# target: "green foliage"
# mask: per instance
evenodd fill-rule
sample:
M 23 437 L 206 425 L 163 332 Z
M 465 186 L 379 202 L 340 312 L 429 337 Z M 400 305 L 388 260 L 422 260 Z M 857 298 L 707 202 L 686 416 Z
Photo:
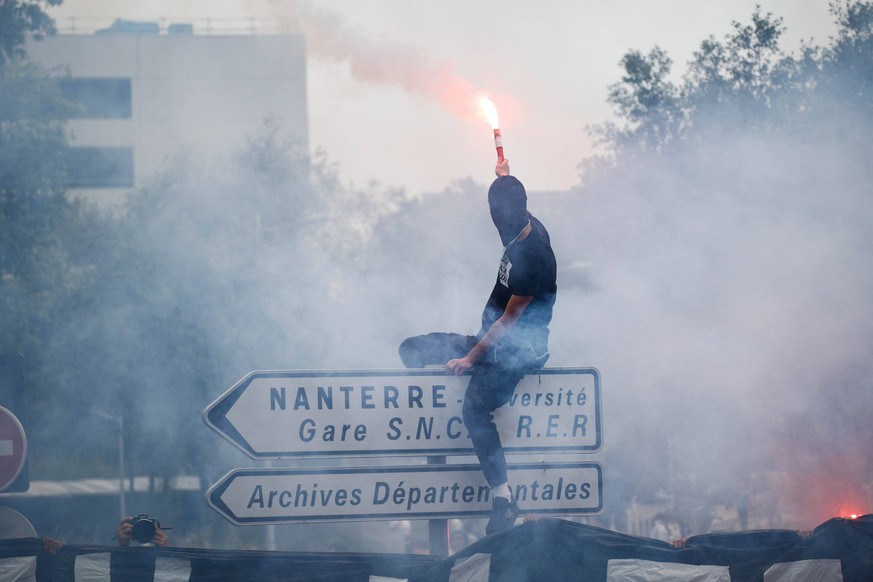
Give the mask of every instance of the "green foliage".
M 20 59 L 7 62 L 0 70 L 0 298 L 0 321 L 0 351 L 25 353 L 29 366 L 37 365 L 47 328 L 68 294 L 75 289 L 87 268 L 69 256 L 68 245 L 80 224 L 79 208 L 65 198 L 64 163 L 67 147 L 64 124 L 70 106 L 61 97 L 53 80 L 41 69 Z
M 830 4 L 839 31 L 828 47 L 804 46 L 799 56 L 784 53 L 779 43 L 784 30 L 783 19 L 756 8 L 748 24 L 734 22 L 730 33 L 720 40 L 710 37 L 702 42 L 678 88 L 668 81 L 671 59 L 658 47 L 646 54 L 630 50 L 619 63 L 624 71 L 621 81 L 610 87 L 608 99 L 625 125 L 605 124 L 596 131 L 611 151 L 658 150 L 669 145 L 677 147 L 710 139 L 717 135 L 734 135 L 751 132 L 788 132 L 818 124 L 825 117 L 831 118 L 837 99 L 844 102 L 838 106 L 848 108 L 843 119 L 853 119 L 869 111 L 873 90 L 870 71 L 873 52 L 873 7 L 870 3 L 846 0 Z M 851 127 L 845 127 L 850 133 L 857 134 Z
M 831 95 L 832 99 L 840 101 L 840 106 L 849 109 L 848 113 L 870 118 L 873 111 L 873 66 L 871 60 L 873 53 L 873 2 L 851 2 L 847 0 L 842 2 L 832 2 L 831 8 L 839 28 L 835 41 L 829 49 L 823 53 L 819 59 L 822 79 L 820 86 L 821 90 Z M 863 135 L 859 133 L 860 128 L 846 128 L 858 138 L 869 140 L 869 134 Z
M 10 62 L 23 58 L 25 54 L 23 47 L 28 35 L 38 39 L 55 33 L 54 21 L 44 12 L 44 7 L 61 5 L 62 0 L 0 0 L 0 71 Z
M 711 37 L 702 43 L 691 65 L 686 84 L 686 94 L 693 102 L 724 103 L 741 100 L 743 105 L 760 104 L 766 107 L 769 103 L 769 90 L 779 88 L 779 80 L 776 74 L 778 61 L 783 57 L 777 42 L 784 31 L 781 18 L 776 18 L 771 14 L 762 14 L 758 7 L 752 16 L 752 23 L 745 25 L 733 22 L 733 33 L 720 42 Z
M 647 56 L 638 51 L 632 51 L 626 54 L 620 63 L 625 72 L 621 82 L 609 87 L 609 101 L 615 105 L 621 116 L 629 122 L 629 129 L 620 130 L 610 125 L 605 136 L 619 143 L 631 138 L 643 147 L 657 149 L 662 144 L 669 142 L 677 132 L 681 121 L 676 87 L 668 80 L 672 61 L 662 49 L 656 47 Z
M 65 384 L 76 385 L 78 370 L 57 365 L 58 324 L 75 314 L 96 284 L 93 255 L 82 251 L 95 244 L 95 237 L 105 236 L 107 225 L 103 217 L 67 197 L 65 168 L 68 148 L 65 124 L 73 106 L 61 97 L 55 78 L 27 60 L 22 47 L 27 36 L 39 36 L 53 32 L 53 25 L 40 6 L 60 2 L 3 2 L 0 6 L 0 162 L 0 351 L 24 354 L 27 375 L 29 419 L 28 435 L 35 454 L 31 455 L 32 479 L 47 474 L 68 476 L 71 463 L 78 471 L 101 474 L 101 455 L 97 453 L 72 461 L 66 437 L 71 421 L 57 422 L 58 417 L 82 404 L 76 394 L 56 390 Z M 65 339 L 70 343 L 79 338 L 74 334 Z

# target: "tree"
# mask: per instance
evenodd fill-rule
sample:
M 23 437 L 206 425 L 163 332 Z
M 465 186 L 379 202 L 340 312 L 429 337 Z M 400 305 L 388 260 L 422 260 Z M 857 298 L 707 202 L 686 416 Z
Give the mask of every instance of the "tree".
M 67 425 L 57 420 L 88 401 L 75 370 L 58 366 L 57 348 L 65 344 L 58 339 L 59 322 L 76 313 L 96 284 L 92 253 L 82 252 L 106 240 L 110 224 L 104 217 L 67 197 L 66 172 L 68 147 L 65 124 L 74 107 L 62 97 L 55 78 L 27 60 L 23 47 L 24 39 L 52 33 L 54 24 L 41 8 L 58 2 L 1 2 L 0 9 L 0 195 L 0 351 L 24 354 L 27 376 L 29 420 L 28 435 L 31 445 L 30 471 L 41 479 L 63 476 L 73 463 L 99 471 L 100 462 L 111 462 L 115 452 L 109 447 L 93 449 L 91 454 L 71 463 L 68 434 L 59 429 Z M 68 383 L 77 388 L 69 393 L 57 389 Z
M 681 119 L 676 87 L 667 79 L 673 62 L 661 48 L 655 47 L 646 56 L 639 51 L 630 51 L 621 59 L 620 66 L 626 71 L 621 81 L 610 87 L 608 100 L 617 108 L 619 115 L 627 121 L 628 127 L 619 130 L 614 124 L 609 125 L 605 137 L 617 145 L 622 143 L 633 142 L 645 148 L 656 149 L 676 137 L 680 129 Z
M 695 55 L 688 74 L 686 90 L 688 96 L 699 101 L 725 103 L 741 97 L 746 104 L 757 103 L 763 106 L 770 105 L 770 92 L 779 88 L 777 73 L 779 60 L 783 57 L 778 44 L 784 30 L 783 21 L 770 13 L 762 14 L 759 6 L 753 13 L 750 24 L 732 23 L 733 33 L 720 42 L 711 37 L 703 42 Z
M 830 46 L 804 45 L 799 56 L 785 54 L 778 43 L 785 29 L 783 19 L 756 8 L 749 23 L 732 22 L 732 32 L 719 41 L 711 36 L 701 43 L 678 88 L 668 81 L 672 61 L 664 51 L 656 47 L 646 54 L 636 50 L 627 52 L 620 64 L 624 72 L 620 81 L 609 88 L 608 99 L 625 125 L 607 124 L 597 128 L 597 133 L 609 148 L 633 147 L 648 150 L 656 150 L 667 145 L 707 138 L 702 136 L 725 132 L 772 131 L 790 131 L 802 124 L 815 124 L 823 117 L 834 118 L 833 108 L 838 106 L 852 119 L 863 116 L 871 107 L 873 88 L 869 71 L 873 42 L 873 5 L 868 2 L 841 0 L 830 4 L 839 31 Z
M 601 132 L 612 156 L 596 165 L 576 194 L 578 223 L 571 225 L 597 283 L 585 313 L 617 340 L 591 341 L 606 358 L 619 357 L 623 365 L 613 369 L 613 382 L 633 388 L 618 406 L 631 426 L 618 426 L 620 464 L 640 468 L 630 488 L 639 493 L 640 483 L 665 483 L 674 490 L 683 479 L 696 479 L 697 491 L 716 490 L 743 473 L 778 474 L 783 502 L 806 500 L 782 508 L 797 527 L 830 517 L 851 483 L 867 505 L 873 498 L 859 481 L 873 470 L 866 451 L 873 446 L 863 410 L 870 407 L 871 341 L 867 332 L 873 325 L 873 281 L 870 277 L 873 166 L 869 163 L 873 58 L 873 3 L 847 0 L 831 4 L 838 32 L 826 43 L 804 43 L 797 55 L 781 48 L 782 19 L 756 9 L 748 23 L 735 23 L 725 38 L 704 40 L 674 92 L 665 81 L 667 57 L 656 49 L 647 55 L 631 50 L 622 61 L 621 81 L 608 93 L 621 122 Z M 670 449 L 661 459 L 632 451 L 655 438 L 664 438 Z M 837 483 L 811 468 L 852 464 L 851 477 Z M 815 506 L 800 491 L 818 492 Z M 679 501 L 689 507 L 701 500 L 683 498 Z M 677 120 L 663 133 L 664 119 Z
M 9 63 L 21 59 L 26 55 L 23 46 L 28 36 L 32 36 L 38 40 L 44 36 L 54 34 L 55 30 L 54 22 L 44 10 L 43 6 L 56 6 L 61 4 L 63 0 L 0 0 L 0 70 Z
M 6 351 L 23 350 L 32 354 L 40 339 L 39 325 L 47 318 L 53 302 L 58 280 L 69 274 L 62 242 L 65 222 L 73 208 L 65 199 L 63 163 L 66 146 L 64 131 L 64 109 L 52 82 L 34 67 L 23 62 L 7 63 L 0 74 L 0 225 L 0 286 L 4 300 L 2 306 L 3 330 L 0 334 L 0 346 Z
M 873 56 L 873 3 L 845 1 L 831 2 L 831 10 L 838 25 L 838 33 L 831 46 L 822 52 L 816 63 L 821 75 L 816 90 L 828 100 L 822 99 L 822 107 L 828 107 L 828 111 L 818 110 L 818 114 L 830 116 L 836 110 L 841 111 L 839 131 L 863 147 L 868 147 L 870 123 L 858 123 L 858 120 L 873 120 L 873 76 L 871 72 Z
M 686 139 L 696 131 L 726 119 L 734 119 L 739 111 L 756 121 L 766 119 L 766 115 L 758 115 L 750 110 L 754 108 L 763 113 L 772 106 L 772 94 L 779 91 L 787 82 L 786 66 L 778 42 L 784 29 L 781 19 L 769 14 L 762 14 L 757 7 L 749 24 L 733 23 L 733 32 L 720 41 L 710 37 L 702 42 L 679 89 L 667 79 L 673 62 L 662 49 L 655 47 L 646 55 L 637 50 L 627 52 L 620 63 L 624 71 L 621 81 L 610 87 L 608 98 L 625 124 L 623 128 L 609 123 L 598 130 L 612 148 L 630 146 L 654 151 L 677 140 Z
M 75 214 L 74 206 L 65 199 L 64 163 L 67 144 L 63 125 L 70 112 L 69 104 L 62 99 L 54 82 L 39 68 L 26 61 L 22 46 L 27 35 L 37 35 L 52 31 L 51 22 L 37 4 L 5 1 L 0 4 L 0 145 L 0 286 L 4 300 L 0 306 L 0 349 L 7 351 L 22 351 L 31 356 L 38 354 L 45 323 L 57 301 L 57 293 L 76 277 L 76 268 L 68 264 L 63 239 L 68 219 Z

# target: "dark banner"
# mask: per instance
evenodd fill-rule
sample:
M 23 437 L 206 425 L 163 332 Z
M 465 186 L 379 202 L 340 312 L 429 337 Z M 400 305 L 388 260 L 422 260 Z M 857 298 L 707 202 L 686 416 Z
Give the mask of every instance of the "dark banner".
M 631 536 L 563 520 L 547 519 L 532 521 L 497 535 L 486 537 L 446 560 L 422 555 L 310 553 L 211 550 L 176 548 L 128 548 L 92 546 L 64 546 L 55 554 L 48 553 L 41 540 L 33 538 L 0 542 L 0 579 L 42 582 L 141 581 L 217 582 L 258 581 L 388 582 L 392 580 L 414 582 L 556 582 L 585 580 L 599 582 L 773 582 L 824 581 L 865 582 L 873 580 L 873 514 L 853 519 L 832 518 L 805 536 L 790 530 L 768 530 L 701 535 L 687 539 L 682 547 L 647 538 Z

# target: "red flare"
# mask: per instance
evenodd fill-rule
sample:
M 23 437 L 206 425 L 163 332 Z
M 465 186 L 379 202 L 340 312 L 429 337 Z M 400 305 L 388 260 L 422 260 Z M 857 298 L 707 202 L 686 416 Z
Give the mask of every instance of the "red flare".
M 502 137 L 501 132 L 499 128 L 494 128 L 493 131 L 494 139 L 497 155 L 498 164 L 504 162 L 504 151 L 502 141 Z

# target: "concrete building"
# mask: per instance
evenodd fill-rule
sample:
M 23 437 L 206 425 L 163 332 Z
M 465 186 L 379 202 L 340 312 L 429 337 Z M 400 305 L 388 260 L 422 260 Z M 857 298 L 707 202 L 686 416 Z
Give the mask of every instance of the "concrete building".
M 61 83 L 65 94 L 82 107 L 69 126 L 74 161 L 69 169 L 71 192 L 108 202 L 120 199 L 120 195 L 141 183 L 181 151 L 209 157 L 241 149 L 268 117 L 272 118 L 308 152 L 305 51 L 303 37 L 291 35 L 199 35 L 191 25 L 172 24 L 163 28 L 159 24 L 116 21 L 113 26 L 90 34 L 62 34 L 28 44 L 27 51 L 33 61 L 70 76 Z

